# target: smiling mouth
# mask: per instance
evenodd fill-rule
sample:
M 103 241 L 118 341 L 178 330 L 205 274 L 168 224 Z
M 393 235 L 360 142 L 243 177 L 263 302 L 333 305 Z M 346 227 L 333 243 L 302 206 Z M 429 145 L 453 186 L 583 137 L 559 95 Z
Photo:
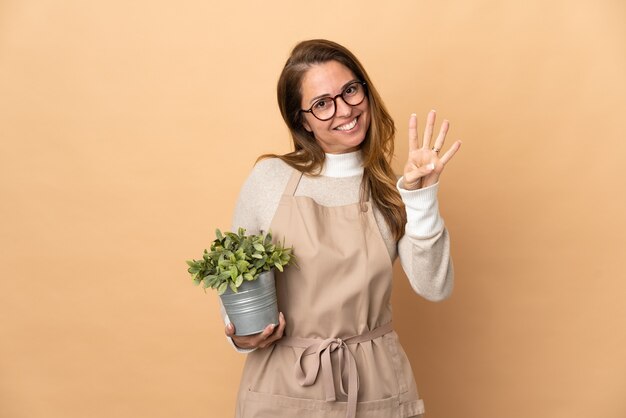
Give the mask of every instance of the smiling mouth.
M 358 119 L 360 115 L 356 117 L 352 121 L 346 124 L 341 125 L 334 128 L 335 130 L 344 131 L 349 131 L 353 129 L 356 126 L 357 122 Z

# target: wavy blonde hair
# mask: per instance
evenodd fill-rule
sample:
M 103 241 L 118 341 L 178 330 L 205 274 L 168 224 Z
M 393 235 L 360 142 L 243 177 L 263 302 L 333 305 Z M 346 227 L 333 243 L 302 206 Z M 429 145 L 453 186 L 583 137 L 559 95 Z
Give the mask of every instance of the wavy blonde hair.
M 364 170 L 359 200 L 363 202 L 369 194 L 386 221 L 396 241 L 403 237 L 406 220 L 406 214 L 403 202 L 395 186 L 396 178 L 390 165 L 394 150 L 395 125 L 372 82 L 361 63 L 348 49 L 334 42 L 321 39 L 302 41 L 295 46 L 282 71 L 277 86 L 277 98 L 281 114 L 290 131 L 295 149 L 291 152 L 283 155 L 268 154 L 262 155 L 259 159 L 271 157 L 278 158 L 299 171 L 312 175 L 319 175 L 325 159 L 325 154 L 313 134 L 305 129 L 301 110 L 301 83 L 306 73 L 312 66 L 331 61 L 337 61 L 352 71 L 359 80 L 366 83 L 371 117 L 371 122 L 365 138 L 360 147 L 362 153 Z

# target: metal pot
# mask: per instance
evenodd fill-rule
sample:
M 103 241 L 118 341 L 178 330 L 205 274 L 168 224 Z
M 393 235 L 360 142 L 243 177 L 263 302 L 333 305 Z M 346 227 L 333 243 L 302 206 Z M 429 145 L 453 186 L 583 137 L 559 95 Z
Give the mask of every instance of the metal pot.
M 235 325 L 235 335 L 240 336 L 251 335 L 261 332 L 267 325 L 272 324 L 279 325 L 278 312 L 274 274 L 274 269 L 261 273 L 259 277 L 255 280 L 249 281 L 244 281 L 238 289 L 237 293 L 233 292 L 229 287 L 220 297 L 229 319 Z

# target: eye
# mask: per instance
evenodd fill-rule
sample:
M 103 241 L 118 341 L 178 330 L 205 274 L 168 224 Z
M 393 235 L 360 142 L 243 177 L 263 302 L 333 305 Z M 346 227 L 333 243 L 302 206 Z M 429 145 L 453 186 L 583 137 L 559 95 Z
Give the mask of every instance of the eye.
M 327 108 L 329 105 L 330 100 L 326 99 L 321 99 L 319 100 L 313 104 L 313 108 L 319 110 L 321 110 Z
M 355 84 L 348 86 L 344 91 L 344 95 L 346 95 L 351 96 L 357 93 L 358 89 L 358 85 L 356 84 Z

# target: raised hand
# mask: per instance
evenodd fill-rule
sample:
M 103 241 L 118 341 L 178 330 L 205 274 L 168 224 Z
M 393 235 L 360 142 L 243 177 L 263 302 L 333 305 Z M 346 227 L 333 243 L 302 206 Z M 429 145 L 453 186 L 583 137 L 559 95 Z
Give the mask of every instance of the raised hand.
M 225 334 L 232 339 L 236 346 L 243 349 L 260 348 L 265 348 L 282 337 L 286 323 L 284 316 L 281 311 L 279 315 L 279 324 L 277 327 L 273 324 L 268 325 L 261 333 L 247 336 L 235 336 L 235 326 L 230 322 L 225 328 Z
M 428 115 L 422 143 L 420 147 L 418 138 L 417 127 L 417 116 L 413 113 L 409 120 L 409 150 L 407 162 L 404 169 L 404 176 L 403 185 L 406 190 L 413 190 L 429 186 L 438 182 L 441 174 L 447 162 L 451 159 L 461 146 L 461 141 L 454 142 L 447 152 L 440 157 L 439 153 L 443 147 L 446 135 L 449 128 L 449 122 L 445 119 L 441 125 L 440 132 L 431 148 L 431 143 L 436 115 L 435 111 L 431 110 Z

